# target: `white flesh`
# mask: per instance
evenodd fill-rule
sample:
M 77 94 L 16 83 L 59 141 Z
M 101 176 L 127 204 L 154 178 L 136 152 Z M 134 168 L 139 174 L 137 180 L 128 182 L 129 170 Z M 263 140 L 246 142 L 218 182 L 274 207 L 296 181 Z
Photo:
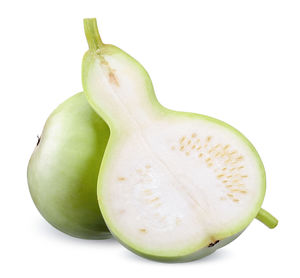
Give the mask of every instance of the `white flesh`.
M 188 118 L 185 122 L 178 123 L 162 122 L 125 138 L 116 146 L 110 154 L 109 163 L 102 176 L 102 189 L 100 193 L 107 217 L 113 225 L 122 234 L 131 242 L 148 250 L 178 250 L 179 245 L 185 248 L 206 240 L 208 244 L 223 238 L 223 233 L 232 230 L 236 232 L 236 225 L 251 217 L 254 208 L 260 199 L 262 179 L 260 169 L 255 157 L 247 146 L 233 134 L 220 126 L 206 121 L 198 120 L 192 120 Z

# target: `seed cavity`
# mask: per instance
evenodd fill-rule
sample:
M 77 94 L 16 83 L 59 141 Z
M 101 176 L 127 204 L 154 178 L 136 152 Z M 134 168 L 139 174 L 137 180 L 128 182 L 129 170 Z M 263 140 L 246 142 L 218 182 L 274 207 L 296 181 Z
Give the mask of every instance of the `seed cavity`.
M 105 70 L 108 74 L 108 81 L 112 84 L 119 87 L 119 82 L 115 74 L 116 70 L 111 68 L 109 64 L 101 54 L 101 50 L 97 50 L 96 53 L 98 55 L 99 55 L 101 65 L 102 65 Z
M 189 135 L 180 137 L 178 146 L 174 145 L 170 148 L 173 150 L 178 150 L 184 153 L 186 157 L 196 157 L 202 161 L 207 168 L 211 168 L 217 180 L 219 180 L 219 184 L 224 190 L 225 188 L 224 196 L 220 196 L 221 200 L 228 200 L 228 198 L 232 201 L 237 203 L 241 200 L 236 196 L 241 196 L 241 194 L 246 194 L 245 185 L 242 180 L 249 176 L 242 170 L 246 167 L 243 164 L 244 156 L 235 149 L 229 144 L 213 144 L 212 136 L 210 135 L 203 138 L 195 133 Z M 201 140 L 204 144 L 200 144 Z M 158 205 L 161 202 L 157 202 Z
M 125 179 L 125 177 L 118 177 L 119 182 L 120 181 L 124 181 Z
M 103 56 L 100 56 L 100 63 L 103 65 L 108 66 L 109 64 L 105 59 Z M 96 52 L 97 55 L 102 55 L 101 54 L 101 50 L 99 49 L 97 49 Z
M 217 152 L 215 156 L 216 157 L 220 156 L 222 154 L 219 152 Z
M 146 233 L 148 231 L 144 228 L 142 228 L 138 230 L 142 233 Z
M 152 195 L 153 193 L 151 190 L 147 189 L 145 189 L 144 192 L 146 195 Z
M 111 69 L 109 72 L 109 81 L 111 84 L 115 84 L 114 85 L 119 87 L 119 83 L 116 76 L 114 72 L 116 71 Z
M 178 225 L 182 222 L 180 218 L 178 217 L 176 217 L 176 225 Z
M 155 197 L 154 199 L 150 200 L 151 203 L 155 202 L 159 200 L 159 197 Z

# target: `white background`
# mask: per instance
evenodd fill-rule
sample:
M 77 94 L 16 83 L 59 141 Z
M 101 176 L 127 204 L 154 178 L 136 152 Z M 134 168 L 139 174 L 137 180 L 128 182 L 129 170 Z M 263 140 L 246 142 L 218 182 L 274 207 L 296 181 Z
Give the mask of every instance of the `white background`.
M 300 97 L 300 1 L 255 1 L 187 1 L 122 0 L 74 1 L 0 1 L 0 29 L 1 127 L 1 182 L 0 277 L 223 277 L 299 277 L 300 189 Z M 280 221 L 276 229 L 270 230 L 255 219 L 242 236 L 228 246 L 205 258 L 194 262 L 182 264 L 168 264 L 153 262 L 136 256 L 113 240 L 99 241 L 89 241 L 72 238 L 52 228 L 39 214 L 30 198 L 26 178 L 26 169 L 28 161 L 47 117 L 56 106 L 70 96 L 81 91 L 81 59 L 87 48 L 82 21 L 84 17 L 97 17 L 103 42 L 117 45 L 140 61 L 151 75 L 157 95 L 162 104 L 173 109 L 206 114 L 226 121 L 244 133 L 256 147 L 264 162 L 267 173 L 267 192 L 263 207 L 273 213 Z

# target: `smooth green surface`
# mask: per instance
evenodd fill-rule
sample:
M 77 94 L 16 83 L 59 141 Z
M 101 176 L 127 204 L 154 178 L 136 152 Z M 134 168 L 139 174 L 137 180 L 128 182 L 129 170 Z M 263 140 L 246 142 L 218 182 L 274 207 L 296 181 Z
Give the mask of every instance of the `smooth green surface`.
M 83 93 L 79 93 L 70 98 L 63 103 L 49 116 L 43 130 L 40 140 L 33 153 L 28 166 L 28 184 L 32 198 L 36 206 L 44 218 L 55 227 L 63 232 L 76 237 L 91 239 L 100 239 L 110 237 L 110 234 L 101 215 L 97 200 L 96 192 L 97 178 L 102 158 L 109 136 L 109 129 L 105 122 L 91 109 L 87 102 Z

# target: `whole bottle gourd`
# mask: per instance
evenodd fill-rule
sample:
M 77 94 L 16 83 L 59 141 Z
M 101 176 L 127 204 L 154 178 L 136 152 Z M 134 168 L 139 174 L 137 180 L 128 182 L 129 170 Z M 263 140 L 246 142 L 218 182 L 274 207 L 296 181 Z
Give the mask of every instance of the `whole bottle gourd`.
M 61 231 L 75 237 L 90 239 L 102 239 L 110 237 L 111 235 L 107 227 L 101 214 L 96 196 L 97 178 L 102 158 L 109 136 L 109 129 L 105 122 L 95 113 L 88 103 L 83 93 L 79 93 L 66 100 L 53 111 L 47 120 L 41 136 L 29 161 L 27 173 L 29 189 L 33 200 L 36 206 L 42 215 L 48 222 Z

